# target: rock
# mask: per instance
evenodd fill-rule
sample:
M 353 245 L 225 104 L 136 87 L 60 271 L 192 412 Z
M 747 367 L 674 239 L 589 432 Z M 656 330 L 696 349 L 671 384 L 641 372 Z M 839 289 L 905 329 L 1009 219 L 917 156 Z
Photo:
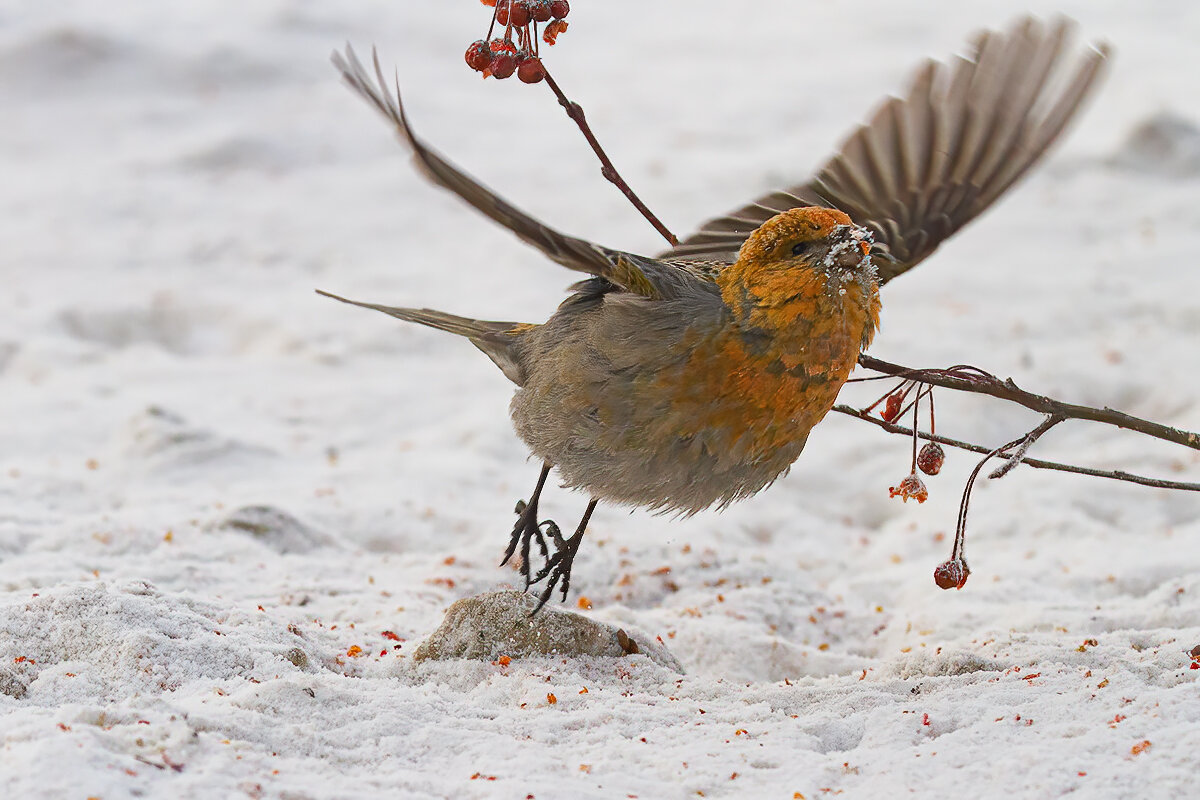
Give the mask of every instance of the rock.
M 26 682 L 22 677 L 6 667 L 0 666 L 0 694 L 4 694 L 19 700 L 25 697 L 28 688 Z
M 1114 166 L 1171 177 L 1192 177 L 1200 175 L 1200 128 L 1192 121 L 1170 112 L 1164 111 L 1149 118 L 1134 128 L 1110 161 Z
M 333 540 L 325 534 L 316 530 L 284 511 L 270 506 L 246 506 L 236 510 L 214 525 L 218 529 L 234 530 L 245 533 L 279 553 L 284 554 L 309 552 L 316 548 L 332 544 Z
M 448 610 L 440 627 L 417 647 L 413 656 L 416 661 L 454 659 L 494 660 L 502 656 L 512 658 L 553 656 L 566 657 L 590 656 L 618 658 L 640 653 L 662 667 L 682 673 L 681 665 L 664 646 L 639 631 L 629 632 L 584 616 L 546 606 L 535 616 L 530 616 L 536 604 L 534 597 L 524 592 L 510 590 L 488 593 L 456 601 Z

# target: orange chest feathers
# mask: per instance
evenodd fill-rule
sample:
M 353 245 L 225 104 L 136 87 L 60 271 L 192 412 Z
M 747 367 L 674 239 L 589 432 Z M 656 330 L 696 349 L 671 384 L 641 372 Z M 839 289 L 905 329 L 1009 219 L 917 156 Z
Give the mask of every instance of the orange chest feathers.
M 878 323 L 878 293 L 855 282 L 831 291 L 820 274 L 810 272 L 798 284 L 794 275 L 789 286 L 766 296 L 780 299 L 761 303 L 763 295 L 737 290 L 738 297 L 727 296 L 727 302 L 735 313 L 730 324 L 696 342 L 679 374 L 660 375 L 660 388 L 671 395 L 671 412 L 677 412 L 681 435 L 714 437 L 714 443 L 732 448 L 752 460 L 766 458 L 783 449 L 802 447 L 812 427 L 826 415 Z

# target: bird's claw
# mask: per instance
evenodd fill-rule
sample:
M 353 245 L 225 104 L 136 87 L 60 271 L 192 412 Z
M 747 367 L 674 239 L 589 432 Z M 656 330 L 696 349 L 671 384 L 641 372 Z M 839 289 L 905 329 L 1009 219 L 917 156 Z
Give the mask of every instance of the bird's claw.
M 553 532 L 549 532 L 556 549 L 554 554 L 548 557 L 545 564 L 531 582 L 535 584 L 548 579 L 545 587 L 539 597 L 537 605 L 531 613 L 536 615 L 548 601 L 561 579 L 561 597 L 565 601 L 569 592 L 571 572 L 573 561 L 582 540 L 582 532 L 578 532 L 569 539 L 565 540 L 561 537 L 561 533 L 555 525 Z
M 521 552 L 521 562 L 519 570 L 525 581 L 525 589 L 540 579 L 531 577 L 530 557 L 533 540 L 537 542 L 542 558 L 549 563 L 550 555 L 546 540 L 547 535 L 559 550 L 563 545 L 560 527 L 552 520 L 537 521 L 537 504 L 531 505 L 519 499 L 514 510 L 518 518 L 511 535 L 509 543 L 501 563 L 506 564 L 515 553 L 519 544 Z

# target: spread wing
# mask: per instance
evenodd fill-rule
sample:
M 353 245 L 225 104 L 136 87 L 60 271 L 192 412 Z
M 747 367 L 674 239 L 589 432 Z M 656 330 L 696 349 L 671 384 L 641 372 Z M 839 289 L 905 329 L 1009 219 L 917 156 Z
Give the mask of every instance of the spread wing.
M 603 278 L 623 290 L 653 299 L 668 299 L 694 287 L 698 279 L 694 274 L 670 264 L 601 246 L 554 230 L 512 205 L 462 171 L 419 139 L 409 125 L 397 87 L 394 93 L 388 89 L 377 57 L 374 53 L 374 76 L 370 75 L 357 58 L 352 48 L 347 45 L 345 55 L 335 52 L 331 58 L 347 83 L 394 124 L 400 137 L 412 148 L 415 163 L 423 175 L 433 183 L 451 191 L 488 217 L 509 229 L 524 241 L 540 250 L 552 260 L 569 269 Z
M 956 57 L 950 64 L 928 61 L 916 74 L 907 97 L 887 99 L 867 124 L 859 127 L 809 182 L 767 195 L 725 216 L 711 220 L 662 257 L 734 260 L 744 239 L 767 219 L 791 207 L 816 205 L 839 208 L 874 233 L 881 283 L 903 273 L 933 253 L 939 244 L 985 210 L 1040 159 L 1069 123 L 1098 82 L 1108 55 L 1107 46 L 1091 47 L 1080 53 L 1070 46 L 1073 25 L 1064 19 L 1047 26 L 1027 16 L 1006 33 L 987 31 L 975 37 L 969 57 Z

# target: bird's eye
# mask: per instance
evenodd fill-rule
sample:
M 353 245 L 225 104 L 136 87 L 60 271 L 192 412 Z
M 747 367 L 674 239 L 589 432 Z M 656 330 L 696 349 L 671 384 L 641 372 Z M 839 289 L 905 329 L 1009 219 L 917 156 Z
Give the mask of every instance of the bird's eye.
M 808 248 L 808 242 L 799 242 L 794 244 L 791 250 L 792 255 L 799 256 L 806 252 Z

